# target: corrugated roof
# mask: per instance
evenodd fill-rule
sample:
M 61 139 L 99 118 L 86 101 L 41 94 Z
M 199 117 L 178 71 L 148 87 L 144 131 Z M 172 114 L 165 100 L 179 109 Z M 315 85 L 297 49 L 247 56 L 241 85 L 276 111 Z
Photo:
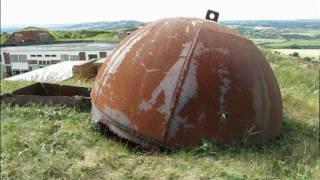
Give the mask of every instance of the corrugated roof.
M 71 78 L 73 75 L 72 69 L 74 65 L 79 65 L 88 61 L 65 61 L 57 64 L 51 65 L 50 65 L 46 67 L 38 69 L 22 74 L 13 76 L 5 79 L 6 80 L 25 80 L 29 81 L 48 82 L 53 82 L 62 81 Z
M 88 42 L 84 43 L 71 43 L 57 44 L 43 45 L 39 45 L 19 46 L 15 46 L 5 47 L 1 47 L 1 51 L 109 51 L 113 49 L 117 45 L 109 43 Z

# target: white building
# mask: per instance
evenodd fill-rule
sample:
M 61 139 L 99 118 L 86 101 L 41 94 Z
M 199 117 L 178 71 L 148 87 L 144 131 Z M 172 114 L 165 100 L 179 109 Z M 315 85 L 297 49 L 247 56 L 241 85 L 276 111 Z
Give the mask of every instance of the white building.
M 92 42 L 94 43 L 73 43 L 61 44 L 39 45 L 21 46 L 17 46 L 1 47 L 1 54 L 0 58 L 1 64 L 1 76 L 9 76 L 23 73 L 49 65 L 58 63 L 62 61 L 72 61 L 87 60 L 106 57 L 112 50 L 116 46 L 113 44 Z

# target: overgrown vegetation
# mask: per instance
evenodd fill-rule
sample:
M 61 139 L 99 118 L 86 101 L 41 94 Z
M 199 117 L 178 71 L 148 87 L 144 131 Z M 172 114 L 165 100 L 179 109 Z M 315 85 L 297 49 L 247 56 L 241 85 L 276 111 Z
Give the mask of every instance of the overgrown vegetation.
M 262 147 L 254 147 L 244 143 L 227 146 L 216 145 L 205 141 L 197 148 L 191 149 L 179 149 L 168 152 L 147 152 L 132 144 L 108 133 L 106 135 L 92 128 L 90 121 L 90 112 L 66 107 L 32 105 L 21 107 L 1 104 L 1 174 L 2 178 L 19 179 L 48 179 L 52 178 L 73 179 L 162 179 L 264 179 L 316 179 L 319 174 L 319 121 L 318 117 L 319 111 L 319 66 L 293 57 L 277 55 L 267 50 L 263 50 L 277 77 L 281 89 L 284 108 L 284 120 L 281 135 Z M 23 84 L 12 81 L 2 81 L 1 86 L 1 92 L 9 92 Z
M 58 30 L 60 31 L 50 31 L 50 32 L 54 37 L 56 41 L 60 41 L 79 40 L 91 40 L 98 41 L 115 42 L 119 42 L 120 39 L 116 36 L 115 35 L 116 32 L 112 31 L 102 30 L 72 30 L 68 31 L 62 30 Z M 11 33 L 2 32 L 1 35 L 1 44 L 4 44 L 7 39 L 10 35 Z M 35 42 L 32 44 L 36 44 L 39 42 Z
M 8 39 L 9 35 L 9 33 L 5 32 L 1 32 L 0 38 L 1 36 L 0 43 L 1 44 L 2 44 Z
M 58 40 L 97 40 L 112 41 L 117 40 L 119 39 L 114 39 L 114 32 L 110 31 L 100 30 L 74 30 L 72 31 L 52 31 L 52 33 L 56 38 Z

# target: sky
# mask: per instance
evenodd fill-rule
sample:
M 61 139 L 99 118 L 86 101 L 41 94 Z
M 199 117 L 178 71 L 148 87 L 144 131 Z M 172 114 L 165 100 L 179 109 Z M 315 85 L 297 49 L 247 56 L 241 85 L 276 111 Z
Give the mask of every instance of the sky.
M 65 24 L 86 22 L 107 21 L 127 20 L 152 21 L 163 18 L 172 17 L 191 17 L 204 18 L 207 10 L 210 9 L 220 12 L 219 21 L 230 20 L 283 20 L 306 19 L 320 19 L 320 0 L 111 0 L 20 0 L 1 0 L 1 26 L 22 25 L 32 25 Z

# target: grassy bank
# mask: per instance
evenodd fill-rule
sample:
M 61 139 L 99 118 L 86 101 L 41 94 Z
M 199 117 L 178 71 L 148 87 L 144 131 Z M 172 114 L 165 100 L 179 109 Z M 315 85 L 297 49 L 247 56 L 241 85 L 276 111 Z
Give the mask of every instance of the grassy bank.
M 291 57 L 278 55 L 268 51 L 264 51 L 277 77 L 281 89 L 284 106 L 284 122 L 280 137 L 274 139 L 264 146 L 259 148 L 242 144 L 230 146 L 220 146 L 205 142 L 196 149 L 180 149 L 170 152 L 159 152 L 153 153 L 147 152 L 134 145 L 109 134 L 106 135 L 92 128 L 90 121 L 90 111 L 64 107 L 31 105 L 24 107 L 1 105 L 1 163 L 2 167 L 1 174 L 2 178 L 23 179 L 46 179 L 53 178 L 76 179 L 161 179 L 215 179 L 219 178 L 226 179 L 316 179 L 319 174 L 319 121 L 318 117 L 319 111 L 319 67 L 308 62 L 299 61 Z M 1 82 L 1 92 L 10 92 L 19 86 L 23 86 L 25 82 Z

